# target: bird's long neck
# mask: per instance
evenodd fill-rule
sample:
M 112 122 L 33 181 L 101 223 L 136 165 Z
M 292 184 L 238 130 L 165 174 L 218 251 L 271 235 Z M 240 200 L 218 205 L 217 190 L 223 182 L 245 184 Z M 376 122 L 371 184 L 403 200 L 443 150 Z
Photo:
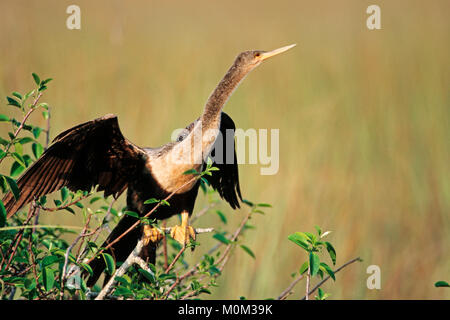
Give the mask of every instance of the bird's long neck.
M 193 167 L 197 170 L 211 151 L 219 132 L 220 126 L 221 112 L 223 107 L 230 96 L 250 70 L 245 70 L 235 62 L 212 93 L 208 99 L 203 113 L 188 136 L 181 142 L 176 145 L 170 152 L 170 157 L 177 159 L 177 163 L 186 164 L 188 166 L 180 166 L 182 173 Z
M 223 108 L 225 104 L 234 91 L 238 86 L 241 81 L 243 80 L 250 70 L 246 71 L 239 67 L 234 63 L 228 71 L 215 89 L 209 97 L 206 103 L 204 111 L 201 117 L 203 128 L 208 127 L 220 119 L 220 115 Z

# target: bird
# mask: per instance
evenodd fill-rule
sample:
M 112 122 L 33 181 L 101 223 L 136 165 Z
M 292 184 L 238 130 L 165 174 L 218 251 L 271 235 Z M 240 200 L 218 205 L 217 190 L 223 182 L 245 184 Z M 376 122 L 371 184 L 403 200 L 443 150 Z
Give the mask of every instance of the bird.
M 120 129 L 117 116 L 111 114 L 80 124 L 57 135 L 50 146 L 25 172 L 16 182 L 21 194 L 16 199 L 10 191 L 5 195 L 3 202 L 9 218 L 25 205 L 40 197 L 65 187 L 73 191 L 103 191 L 106 198 L 111 195 L 116 199 L 127 189 L 127 210 L 136 212 L 142 217 L 156 206 L 156 202 L 146 200 L 153 199 L 164 199 L 173 193 L 168 206 L 159 206 L 151 216 L 152 219 L 163 220 L 177 214 L 181 214 L 181 225 L 172 228 L 171 234 L 174 239 L 184 245 L 195 238 L 195 231 L 189 224 L 189 218 L 193 211 L 200 184 L 200 179 L 192 179 L 194 172 L 201 172 L 207 164 L 208 157 L 215 158 L 211 165 L 218 169 L 204 176 L 210 186 L 234 209 L 239 208 L 242 200 L 234 141 L 235 124 L 231 117 L 222 111 L 227 101 L 245 77 L 265 60 L 293 48 L 295 44 L 269 51 L 255 50 L 245 51 L 238 54 L 233 63 L 207 100 L 201 115 L 181 132 L 175 140 L 156 148 L 139 147 L 124 137 Z M 159 230 L 148 225 L 128 230 L 139 220 L 133 215 L 123 215 L 102 246 L 102 248 L 115 241 L 106 251 L 112 255 L 116 262 L 123 262 L 129 255 L 143 236 L 154 241 L 161 238 Z M 94 285 L 105 269 L 104 259 L 95 259 L 90 262 L 93 273 L 87 283 L 88 287 Z M 222 161 L 215 155 L 218 151 L 222 152 Z M 233 136 L 225 134 L 232 129 Z

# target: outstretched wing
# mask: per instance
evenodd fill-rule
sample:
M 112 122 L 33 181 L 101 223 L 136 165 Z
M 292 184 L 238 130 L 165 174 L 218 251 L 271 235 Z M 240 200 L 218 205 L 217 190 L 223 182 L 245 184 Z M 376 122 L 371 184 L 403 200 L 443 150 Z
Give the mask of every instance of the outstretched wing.
M 242 202 L 242 198 L 239 183 L 238 166 L 234 143 L 234 139 L 235 125 L 232 118 L 222 111 L 221 117 L 220 130 L 221 134 L 215 143 L 211 153 L 211 157 L 213 160 L 213 166 L 218 168 L 218 171 L 212 171 L 212 176 L 204 175 L 215 191 L 216 189 L 220 196 L 229 203 L 232 208 L 235 209 L 240 207 L 239 198 Z
M 98 184 L 98 191 L 104 191 L 105 196 L 113 194 L 116 198 L 126 189 L 128 182 L 143 164 L 146 158 L 144 151 L 135 146 L 123 137 L 119 127 L 117 117 L 113 115 L 108 115 L 82 124 L 63 132 L 54 139 L 53 143 L 31 167 L 16 181 L 21 194 L 17 200 L 10 192 L 4 197 L 3 201 L 9 217 L 35 198 L 52 192 L 66 186 L 73 191 L 81 190 L 89 191 Z

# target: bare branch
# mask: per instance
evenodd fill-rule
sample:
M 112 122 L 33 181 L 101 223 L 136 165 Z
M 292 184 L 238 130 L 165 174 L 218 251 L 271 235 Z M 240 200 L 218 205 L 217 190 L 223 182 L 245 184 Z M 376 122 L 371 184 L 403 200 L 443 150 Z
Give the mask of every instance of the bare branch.
M 355 262 L 362 262 L 363 260 L 359 257 L 357 257 L 347 262 L 340 267 L 335 270 L 334 273 L 335 274 L 343 269 L 349 265 Z M 325 278 L 316 285 L 313 289 L 309 291 L 308 295 L 310 295 L 316 291 L 319 288 L 327 281 L 332 277 L 328 276 Z M 301 299 L 304 300 L 305 300 L 306 296 Z
M 287 298 L 292 292 L 292 290 L 297 283 L 302 280 L 305 276 L 302 274 L 292 281 L 292 283 L 278 296 L 277 300 L 283 300 Z M 354 262 L 359 261 L 361 262 L 363 260 L 359 257 L 350 260 L 334 271 L 335 274 Z M 312 289 L 308 292 L 308 295 L 311 295 L 313 293 L 327 281 L 330 279 L 330 275 L 321 281 Z M 302 300 L 306 300 L 306 294 L 302 299 Z
M 137 264 L 143 269 L 152 274 L 154 273 L 148 267 L 146 262 L 140 257 L 143 247 L 143 239 L 140 239 L 132 252 L 121 266 L 122 267 L 118 268 L 114 274 L 95 299 L 96 300 L 103 300 L 106 295 L 108 294 L 112 287 L 116 282 L 115 278 L 124 274 L 133 264 Z M 170 270 L 186 248 L 184 245 L 183 247 L 174 259 L 171 264 L 165 272 L 166 273 L 170 271 Z M 212 228 L 198 228 L 194 229 L 196 234 L 211 232 L 215 229 Z M 166 233 L 170 233 L 171 228 L 165 228 L 163 231 Z
M 141 252 L 143 248 L 143 239 L 140 239 L 137 244 L 135 248 L 125 261 L 116 271 L 111 277 L 107 284 L 103 287 L 99 294 L 95 299 L 96 300 L 103 300 L 104 298 L 109 292 L 112 288 L 112 287 L 116 282 L 116 277 L 119 277 L 123 275 L 129 267 L 136 263 L 139 264 L 140 262 L 138 259 Z

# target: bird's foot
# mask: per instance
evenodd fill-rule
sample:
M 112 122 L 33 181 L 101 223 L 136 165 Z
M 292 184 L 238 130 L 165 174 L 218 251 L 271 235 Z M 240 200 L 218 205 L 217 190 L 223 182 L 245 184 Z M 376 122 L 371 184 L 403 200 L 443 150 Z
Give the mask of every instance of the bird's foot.
M 155 227 L 151 227 L 150 225 L 144 225 L 143 230 L 143 243 L 146 247 L 150 242 L 155 243 L 157 243 L 162 239 L 164 235 L 159 229 Z
M 184 246 L 185 248 L 189 242 L 191 238 L 195 241 L 196 237 L 195 230 L 188 224 L 189 216 L 188 212 L 184 211 L 181 214 L 181 225 L 172 227 L 170 234 L 171 234 L 171 237 Z M 193 251 L 194 247 L 192 247 Z
M 190 241 L 191 238 L 194 242 L 196 238 L 195 229 L 188 225 L 184 226 L 183 225 L 179 225 L 171 228 L 171 232 L 170 233 L 171 237 L 184 246 L 188 245 Z

